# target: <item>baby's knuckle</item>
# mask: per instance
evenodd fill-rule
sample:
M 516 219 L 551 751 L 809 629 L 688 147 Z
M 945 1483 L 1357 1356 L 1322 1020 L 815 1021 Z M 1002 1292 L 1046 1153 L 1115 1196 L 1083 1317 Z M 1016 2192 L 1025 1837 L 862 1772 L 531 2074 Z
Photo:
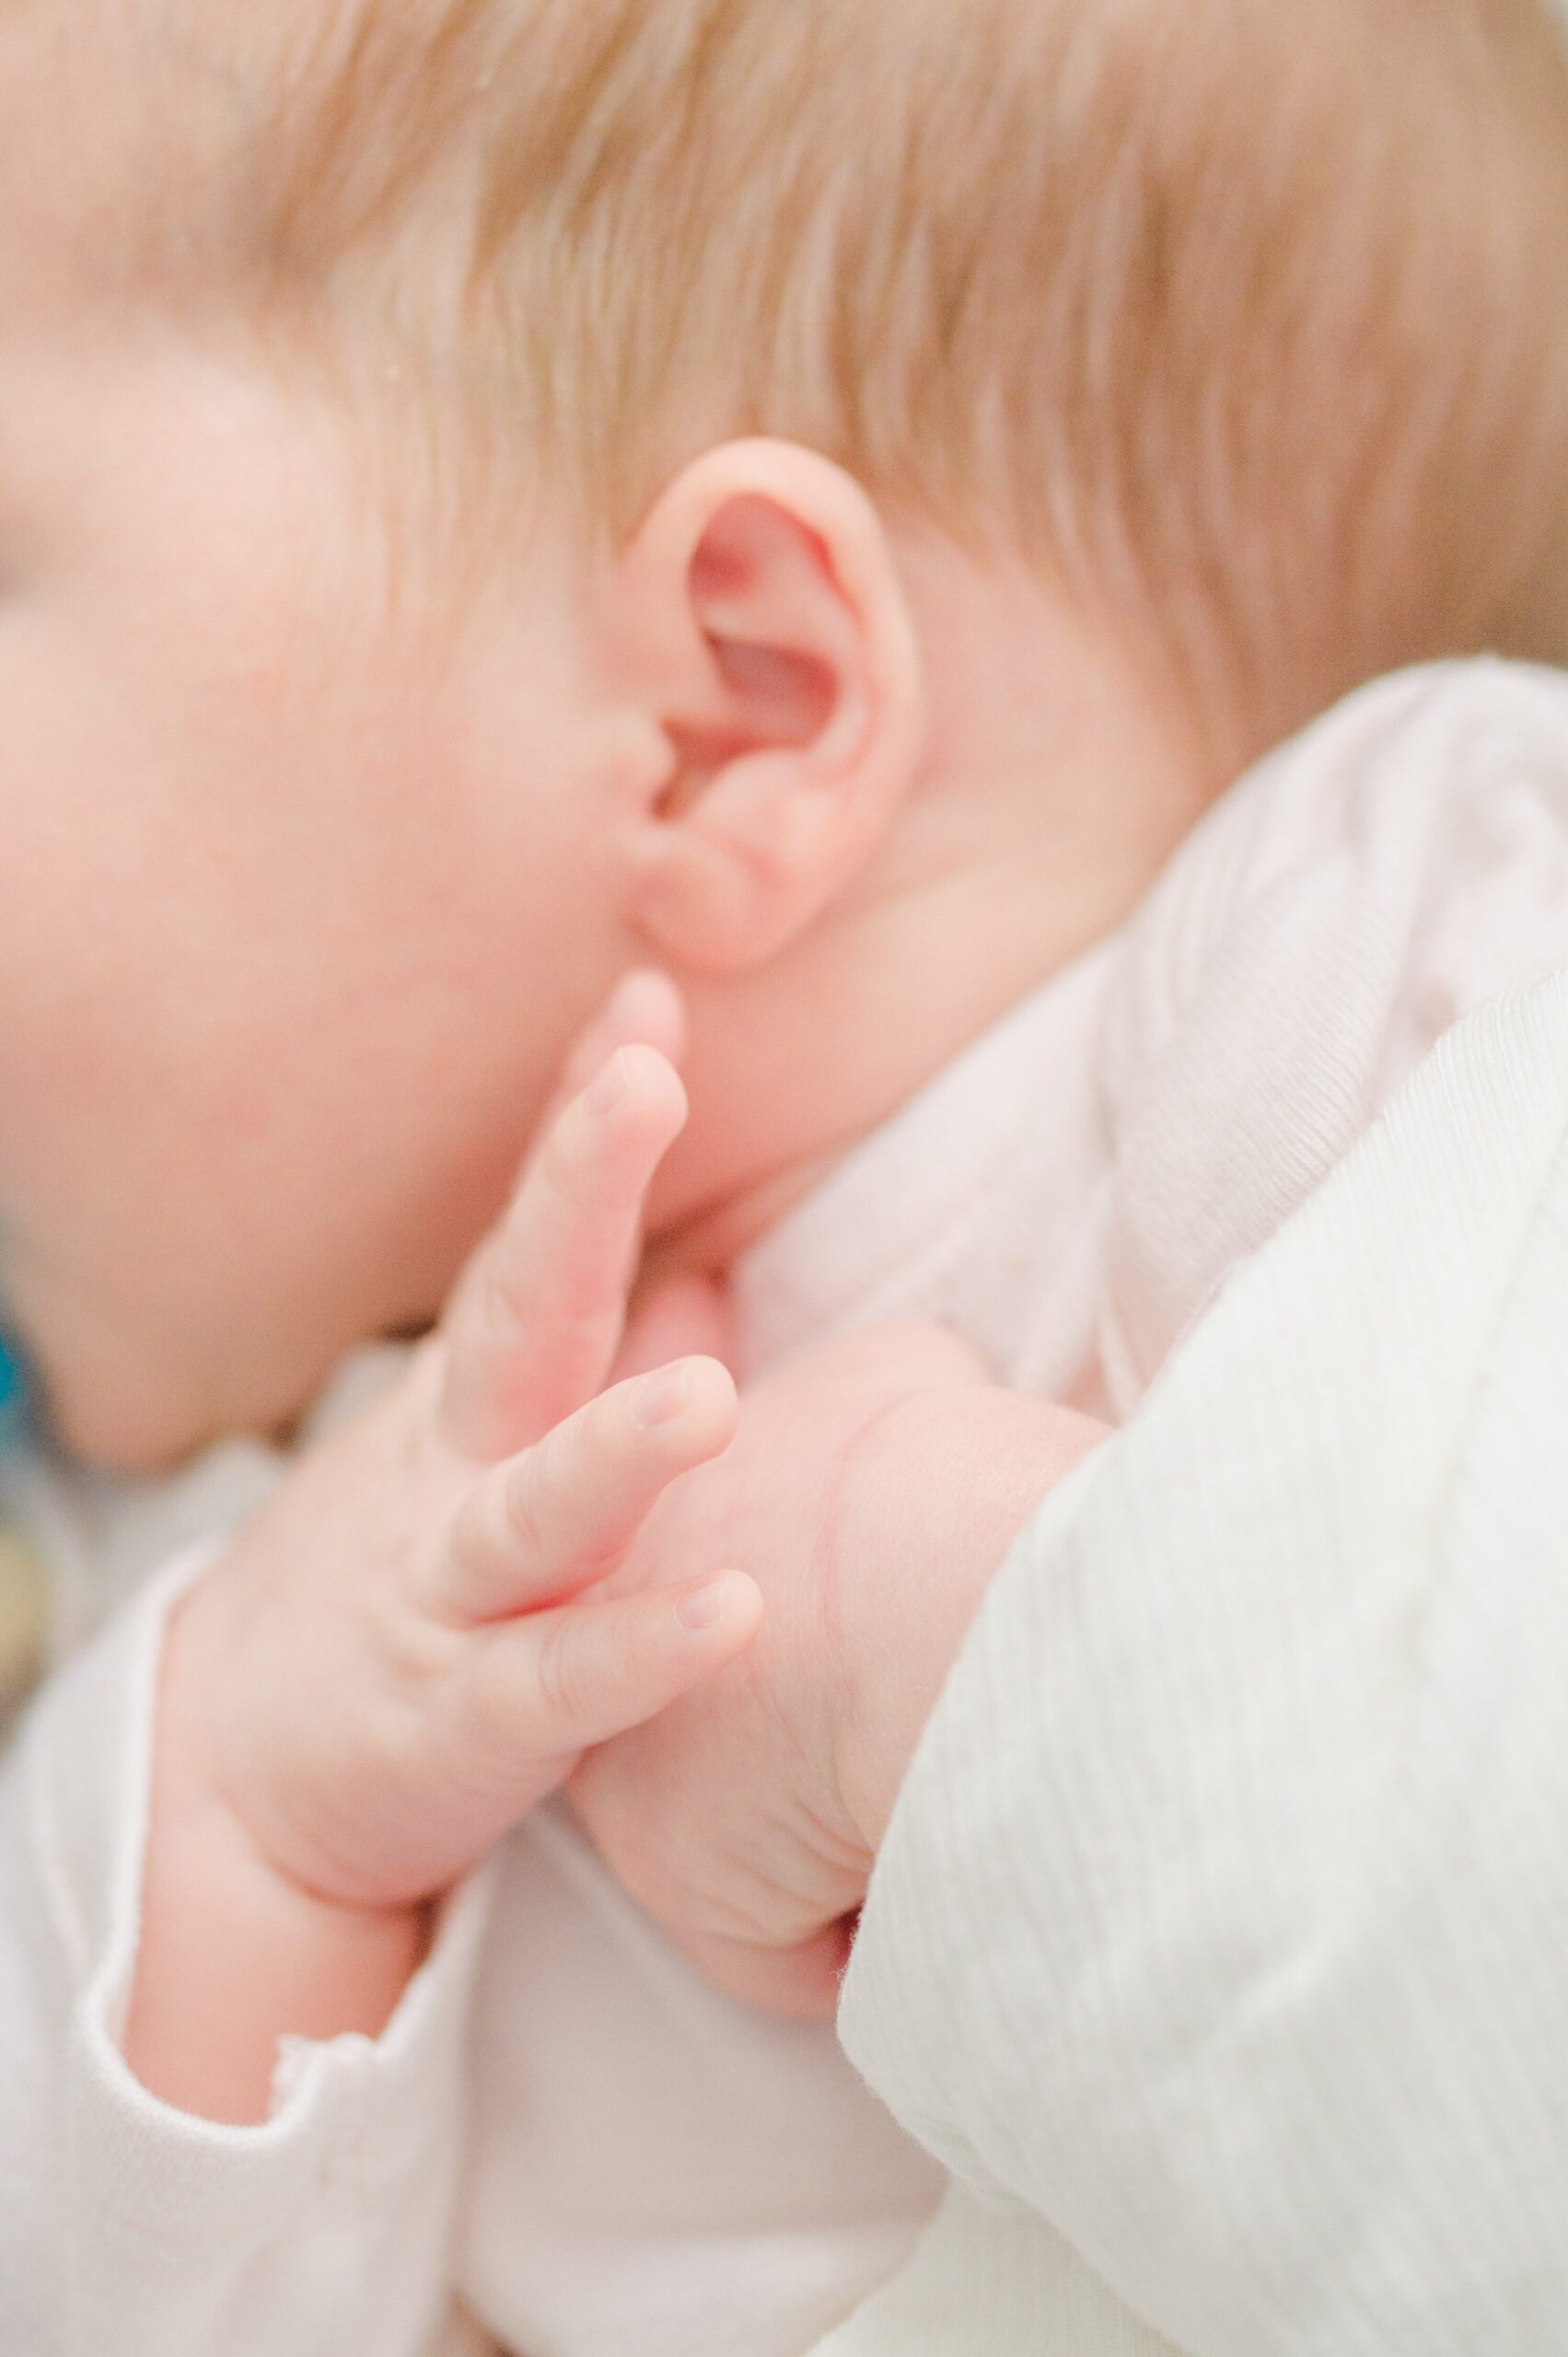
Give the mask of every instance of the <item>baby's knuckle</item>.
M 592 1173 L 593 1160 L 589 1145 L 591 1133 L 571 1110 L 553 1124 L 540 1150 L 538 1170 L 542 1185 L 555 1197 L 572 1205 L 586 1192 Z
M 521 1273 L 517 1264 L 517 1254 L 504 1244 L 493 1251 L 484 1271 L 480 1295 L 480 1314 L 484 1333 L 494 1341 L 508 1341 L 515 1332 L 524 1314 L 524 1292 Z
M 507 1551 L 516 1558 L 532 1563 L 542 1560 L 547 1553 L 548 1537 L 540 1490 L 540 1467 L 530 1458 L 505 1486 L 503 1511 Z
M 565 1612 L 546 1624 L 540 1630 L 535 1676 L 544 1714 L 552 1721 L 573 1725 L 581 1719 L 591 1698 L 592 1674 L 578 1617 Z

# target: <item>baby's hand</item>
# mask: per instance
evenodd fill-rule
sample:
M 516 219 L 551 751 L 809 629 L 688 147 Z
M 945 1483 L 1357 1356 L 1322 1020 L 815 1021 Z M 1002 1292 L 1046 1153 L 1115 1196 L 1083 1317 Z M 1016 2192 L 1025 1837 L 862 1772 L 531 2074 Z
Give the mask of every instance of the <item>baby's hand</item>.
M 301 1461 L 273 1504 L 228 1550 L 179 1609 L 163 1677 L 146 1932 L 127 2044 L 134 2064 L 158 2094 L 214 2115 L 252 2117 L 263 2100 L 276 2035 L 378 2026 L 418 1951 L 424 1903 L 444 1893 L 566 1776 L 584 1749 L 653 1715 L 745 1650 L 759 1622 L 757 1591 L 739 1575 L 605 1592 L 649 1509 L 671 1480 L 725 1449 L 737 1420 L 731 1377 L 713 1360 L 693 1359 L 602 1392 L 620 1341 L 645 1188 L 685 1118 L 685 1096 L 671 1065 L 651 1048 L 625 1046 L 554 1125 L 502 1228 L 466 1278 L 445 1324 L 390 1397 L 340 1437 Z M 243 2061 L 199 2054 L 188 1982 L 205 1977 L 217 2012 L 224 1938 L 249 1919 L 263 1946 L 273 1925 L 286 1951 L 270 2021 Z M 296 1971 L 296 1950 L 315 1956 L 316 1933 L 343 1950 L 341 1975 Z M 366 1987 L 342 2017 L 356 1940 L 377 1959 Z M 226 1883 L 234 1903 L 202 1924 L 192 1894 Z
M 761 1637 L 746 1661 L 653 1723 L 589 1755 L 575 1777 L 572 1797 L 610 1864 L 711 1980 L 741 1999 L 794 2015 L 830 2012 L 876 1851 L 923 1728 L 991 1578 L 1038 1504 L 1105 1434 L 1083 1416 L 995 1388 L 969 1347 L 936 1329 L 903 1328 L 865 1332 L 789 1364 L 745 1398 L 738 1439 L 720 1461 L 676 1485 L 650 1517 L 631 1564 L 638 1581 L 678 1577 L 691 1561 L 742 1562 L 756 1573 L 768 1607 Z

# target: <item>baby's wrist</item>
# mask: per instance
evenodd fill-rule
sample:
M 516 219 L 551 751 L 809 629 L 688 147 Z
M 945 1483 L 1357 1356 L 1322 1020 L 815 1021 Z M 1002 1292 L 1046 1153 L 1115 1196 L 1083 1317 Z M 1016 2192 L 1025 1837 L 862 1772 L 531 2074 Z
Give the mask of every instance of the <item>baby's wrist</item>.
M 429 1914 L 423 1907 L 361 1908 L 313 1888 L 272 1855 L 216 1771 L 200 1666 L 201 1624 L 180 1612 L 169 1632 L 154 1759 L 152 1806 L 143 1878 L 140 1945 L 124 2040 L 126 2061 L 147 2090 L 175 2109 L 236 2125 L 257 2124 L 268 2116 L 280 2041 L 288 2036 L 321 2042 L 347 2034 L 378 2037 L 425 1954 Z
M 315 1894 L 273 1865 L 229 1808 L 209 1793 L 187 1786 L 157 1795 L 145 1867 L 141 1940 L 123 2048 L 130 2068 L 149 2092 L 177 2110 L 233 2124 L 259 2124 L 269 2113 L 280 2042 L 287 2037 L 324 2042 L 347 2034 L 378 2038 L 426 1951 L 427 1925 L 424 1910 L 355 1910 Z
M 880 1848 L 898 1795 L 932 1713 L 993 1581 L 1043 1499 L 1109 1434 L 1108 1428 L 1045 1402 L 978 1383 L 914 1393 L 882 1420 L 846 1492 L 840 1556 L 844 1673 L 835 1754 L 845 1813 L 870 1853 Z

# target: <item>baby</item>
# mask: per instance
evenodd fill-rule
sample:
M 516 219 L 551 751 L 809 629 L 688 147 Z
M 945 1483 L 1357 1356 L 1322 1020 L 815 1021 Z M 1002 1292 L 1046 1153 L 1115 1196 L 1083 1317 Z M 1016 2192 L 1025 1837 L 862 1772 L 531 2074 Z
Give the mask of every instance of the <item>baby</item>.
M 6 873 L 14 885 L 0 947 L 0 1248 L 8 1316 L 84 1454 L 153 1468 L 224 1432 L 294 1417 L 351 1343 L 419 1328 L 499 1211 L 571 1043 L 626 970 L 653 959 L 682 984 L 621 1001 L 574 1075 L 580 1093 L 439 1337 L 234 1547 L 176 1568 L 46 1700 L 9 1773 L 6 2232 L 18 2350 L 420 2351 L 456 2290 L 510 2349 L 803 2351 L 893 2268 L 931 2205 L 929 2154 L 962 2166 L 935 2107 L 878 2078 L 926 2153 L 896 2138 L 822 2032 L 751 2025 L 681 1967 L 564 1819 L 497 1840 L 590 1755 L 576 1801 L 603 1850 L 712 1980 L 800 2012 L 820 2010 L 906 1769 L 982 1595 L 1031 1510 L 1144 1389 L 1216 1287 L 1267 1242 L 1456 1014 L 1563 961 L 1563 896 L 1520 881 L 1561 853 L 1564 695 L 1546 679 L 1475 672 L 1398 683 L 1266 773 L 1200 834 L 1144 916 L 1120 929 L 1225 785 L 1347 691 L 1411 661 L 1496 646 L 1561 654 L 1568 565 L 1568 351 L 1552 320 L 1568 252 L 1568 75 L 1530 0 L 1448 0 L 1421 12 L 1333 0 L 1305 45 L 1281 10 L 924 0 L 879 11 L 672 0 L 290 2 L 259 29 L 238 6 L 18 7 L 0 33 L 10 526 Z M 1163 2347 L 1194 2306 L 1121 2262 L 1082 2200 L 1029 2196 L 1060 2244 L 958 2220 L 992 2254 L 839 2346 L 964 2346 L 984 2288 L 1015 2300 L 982 2345 Z M 741 1352 L 756 1370 L 835 1327 L 944 1320 L 842 1348 L 757 1393 L 737 1449 L 733 1395 L 705 1350 L 605 1390 L 643 1220 L 656 1272 L 738 1271 Z M 699 1338 L 703 1299 L 656 1292 L 623 1373 Z M 1455 883 L 1501 877 L 1484 956 L 1451 915 Z M 830 1505 L 853 1573 L 813 1588 Z M 869 1917 L 854 1973 L 872 1986 L 889 1936 Z

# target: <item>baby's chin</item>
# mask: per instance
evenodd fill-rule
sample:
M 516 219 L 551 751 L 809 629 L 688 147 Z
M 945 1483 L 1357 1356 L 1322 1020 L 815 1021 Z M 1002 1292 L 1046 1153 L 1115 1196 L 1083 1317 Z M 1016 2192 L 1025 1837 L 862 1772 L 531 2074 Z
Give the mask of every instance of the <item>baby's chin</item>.
M 52 1444 L 79 1461 L 117 1474 L 148 1477 L 171 1471 L 195 1455 L 217 1434 L 210 1414 L 197 1412 L 194 1401 L 154 1387 L 108 1382 L 70 1366 L 35 1377 L 41 1425 Z
M 45 1336 L 29 1359 L 29 1378 L 39 1420 L 51 1443 L 84 1463 L 121 1475 L 155 1476 L 172 1471 L 217 1441 L 241 1434 L 271 1439 L 282 1435 L 307 1408 L 325 1374 L 312 1363 L 297 1371 L 246 1369 L 232 1362 L 219 1373 L 165 1343 L 138 1350 L 127 1339 Z

